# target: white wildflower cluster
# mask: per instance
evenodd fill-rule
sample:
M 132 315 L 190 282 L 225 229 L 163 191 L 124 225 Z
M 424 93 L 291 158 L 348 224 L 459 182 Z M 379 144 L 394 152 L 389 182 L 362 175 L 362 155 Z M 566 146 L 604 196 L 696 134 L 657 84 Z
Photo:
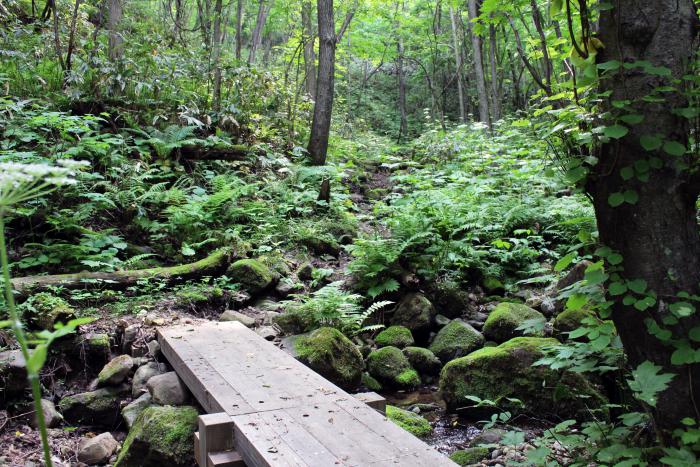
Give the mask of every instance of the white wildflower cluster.
M 41 164 L 27 164 L 12 162 L 0 162 L 0 209 L 6 208 L 14 204 L 27 201 L 49 193 L 58 187 L 76 183 L 75 176 L 77 171 L 90 164 L 84 161 L 60 160 L 57 165 Z

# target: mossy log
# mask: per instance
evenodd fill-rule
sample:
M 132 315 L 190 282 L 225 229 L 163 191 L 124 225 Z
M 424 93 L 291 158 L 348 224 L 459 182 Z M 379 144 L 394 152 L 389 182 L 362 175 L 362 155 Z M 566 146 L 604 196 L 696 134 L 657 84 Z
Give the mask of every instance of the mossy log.
M 85 272 L 53 275 L 20 277 L 11 280 L 13 288 L 21 297 L 52 287 L 63 287 L 69 289 L 113 288 L 117 289 L 135 285 L 139 280 L 148 279 L 164 280 L 168 282 L 172 282 L 199 277 L 225 271 L 231 259 L 232 255 L 230 249 L 224 248 L 215 251 L 207 257 L 197 262 L 167 267 L 160 267 L 136 270 L 107 272 Z
M 195 145 L 187 145 L 179 148 L 179 155 L 181 159 L 196 161 L 210 161 L 215 160 L 236 161 L 245 160 L 250 158 L 258 153 L 255 149 L 245 145 L 236 145 L 216 147 L 206 147 Z

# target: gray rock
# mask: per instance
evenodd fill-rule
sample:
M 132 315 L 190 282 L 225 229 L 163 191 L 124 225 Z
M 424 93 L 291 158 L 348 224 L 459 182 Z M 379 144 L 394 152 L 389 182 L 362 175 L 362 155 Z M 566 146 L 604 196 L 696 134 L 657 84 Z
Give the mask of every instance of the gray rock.
M 146 392 L 136 399 L 124 407 L 121 412 L 122 417 L 127 427 L 130 428 L 132 427 L 136 419 L 141 412 L 148 407 L 152 405 L 152 398 L 150 394 Z
M 244 325 L 249 328 L 253 327 L 257 321 L 255 319 L 237 311 L 231 310 L 226 310 L 220 315 L 219 319 L 220 321 L 229 322 L 231 321 L 238 322 Z
M 154 340 L 149 341 L 146 345 L 147 347 L 148 353 L 152 358 L 157 359 L 159 358 L 161 353 L 161 349 L 160 345 L 158 341 L 154 339 Z
M 439 331 L 429 348 L 444 364 L 456 358 L 464 356 L 482 347 L 484 343 L 484 336 L 475 329 L 469 324 L 459 319 L 455 319 Z
M 55 406 L 53 402 L 45 399 L 41 400 L 42 411 L 44 416 L 44 420 L 47 427 L 54 428 L 58 426 L 63 420 L 63 416 L 57 411 Z M 38 425 L 37 417 L 34 415 L 31 421 L 32 426 L 36 428 Z
M 435 318 L 435 322 L 436 326 L 440 328 L 446 326 L 451 320 L 445 316 L 440 314 L 437 314 Z
M 161 405 L 174 405 L 172 406 L 182 405 L 188 401 L 188 392 L 186 387 L 174 371 L 151 377 L 148 381 L 147 386 L 148 390 L 152 397 L 154 402 Z
M 83 463 L 92 465 L 97 464 L 103 464 L 107 463 L 112 455 L 118 449 L 118 443 L 110 433 L 106 432 L 91 438 L 85 438 L 80 442 L 78 452 L 78 460 Z
M 121 349 L 123 353 L 130 353 L 133 345 L 136 341 L 140 334 L 141 328 L 140 324 L 133 324 L 126 327 L 123 334 L 122 338 Z
M 279 330 L 273 326 L 264 326 L 256 329 L 256 333 L 268 341 L 272 341 L 276 339 L 280 334 Z
M 312 279 L 313 267 L 310 262 L 305 262 L 297 269 L 296 273 L 298 278 L 303 281 L 307 281 Z
M 278 282 L 275 288 L 275 291 L 280 297 L 285 298 L 292 293 L 295 289 L 295 285 L 291 281 L 287 280 L 282 280 Z
M 422 337 L 429 335 L 430 329 L 434 322 L 435 317 L 437 313 L 431 302 L 422 294 L 418 293 L 410 293 L 403 298 L 398 304 L 394 313 L 391 324 L 407 327 L 413 333 L 414 337 L 418 340 Z
M 107 387 L 88 392 L 73 395 L 65 397 L 59 401 L 58 407 L 66 420 L 71 423 L 93 425 L 111 426 L 117 423 L 119 414 L 120 399 L 128 393 L 129 389 L 127 385 L 123 384 L 122 385 L 113 387 Z
M 101 386 L 119 384 L 125 380 L 133 368 L 134 362 L 132 358 L 128 355 L 121 355 L 111 360 L 110 362 L 105 365 L 98 375 L 98 384 Z
M 498 444 L 503 436 L 506 434 L 506 431 L 501 429 L 495 428 L 491 428 L 483 431 L 477 435 L 469 442 L 469 446 L 472 447 L 478 446 L 482 444 L 488 445 L 493 444 Z
M 0 396 L 5 399 L 14 397 L 22 393 L 28 384 L 25 361 L 20 349 L 1 352 L 0 355 L 0 389 Z
M 138 397 L 145 392 L 148 392 L 146 385 L 149 380 L 153 377 L 162 374 L 166 372 L 166 366 L 155 362 L 151 362 L 137 368 L 132 381 L 132 397 Z

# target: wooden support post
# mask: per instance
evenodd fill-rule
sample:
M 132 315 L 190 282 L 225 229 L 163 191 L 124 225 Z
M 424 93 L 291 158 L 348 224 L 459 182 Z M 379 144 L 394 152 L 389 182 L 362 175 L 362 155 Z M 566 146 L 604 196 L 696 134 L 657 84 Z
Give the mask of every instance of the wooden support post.
M 198 435 L 199 441 L 199 446 L 197 460 L 200 467 L 218 466 L 225 465 L 233 465 L 229 464 L 214 463 L 214 461 L 220 457 L 215 457 L 213 461 L 210 455 L 229 451 L 233 451 L 233 423 L 229 415 L 225 413 L 217 413 L 213 414 L 202 415 L 198 417 L 199 431 Z
M 354 397 L 363 402 L 380 413 L 384 415 L 386 414 L 386 399 L 380 395 L 374 392 L 365 392 L 361 393 L 354 394 Z

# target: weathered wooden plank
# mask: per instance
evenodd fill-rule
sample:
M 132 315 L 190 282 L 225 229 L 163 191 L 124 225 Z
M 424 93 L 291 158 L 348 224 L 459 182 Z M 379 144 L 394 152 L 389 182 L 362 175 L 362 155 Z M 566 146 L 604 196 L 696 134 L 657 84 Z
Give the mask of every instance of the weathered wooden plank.
M 224 412 L 202 415 L 198 417 L 198 421 L 200 444 L 199 450 L 200 456 L 198 459 L 199 465 L 203 467 L 208 465 L 208 457 L 211 453 L 223 451 L 228 451 L 233 449 L 233 423 L 229 415 Z
M 210 453 L 208 454 L 206 467 L 247 467 L 241 456 L 235 451 L 227 451 L 223 452 Z
M 355 398 L 364 403 L 375 410 L 381 414 L 385 415 L 387 402 L 385 398 L 375 392 L 365 392 L 361 393 L 352 394 Z

